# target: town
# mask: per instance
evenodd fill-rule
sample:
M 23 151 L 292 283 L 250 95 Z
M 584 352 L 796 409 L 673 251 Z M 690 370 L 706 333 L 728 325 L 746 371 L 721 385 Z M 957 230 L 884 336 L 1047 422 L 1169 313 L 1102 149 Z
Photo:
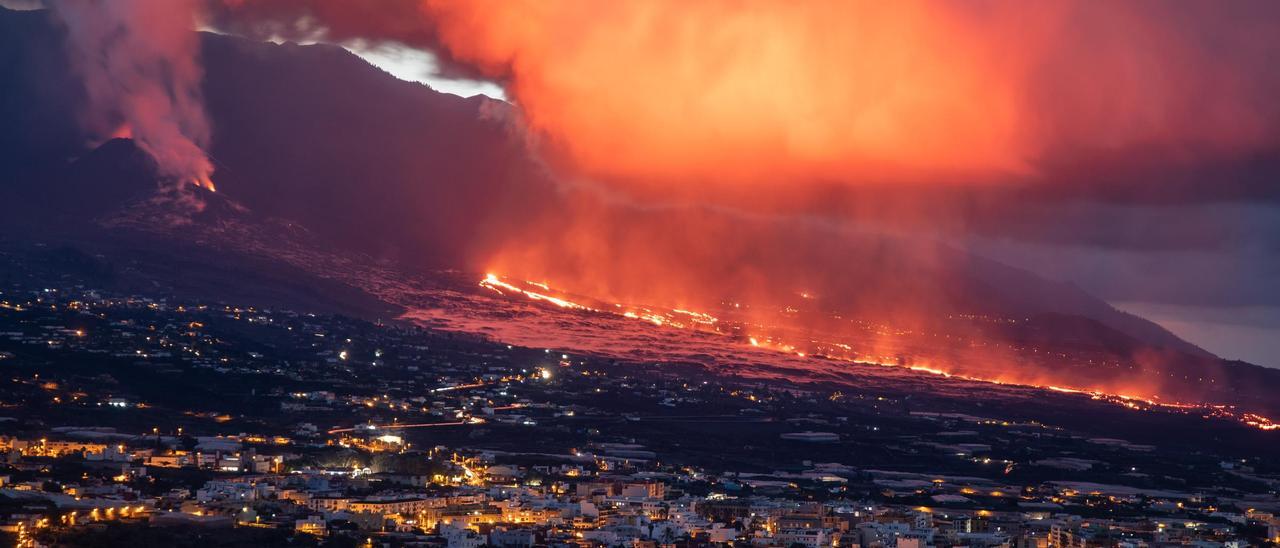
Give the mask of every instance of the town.
M 0 365 L 6 377 L 0 400 L 0 520 L 17 546 L 52 546 L 95 539 L 127 545 L 233 542 L 263 545 L 406 546 L 691 546 L 698 545 L 924 547 L 1256 546 L 1280 541 L 1280 463 L 1273 459 L 1189 448 L 1181 443 L 1110 437 L 1071 429 L 962 395 L 905 396 L 886 389 L 794 384 L 717 375 L 689 364 L 607 359 L 561 349 L 513 347 L 478 336 L 285 310 L 107 294 L 73 283 L 50 288 L 11 278 L 0 294 Z M 1096 401 L 1090 413 L 1180 425 L 1208 419 L 1123 410 Z

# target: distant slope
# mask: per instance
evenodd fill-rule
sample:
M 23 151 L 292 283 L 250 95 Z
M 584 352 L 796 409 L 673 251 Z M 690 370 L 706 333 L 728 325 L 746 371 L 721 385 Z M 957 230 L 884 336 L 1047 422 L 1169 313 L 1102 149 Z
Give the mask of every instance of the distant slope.
M 1073 283 L 1056 282 L 1042 278 L 1028 271 L 981 258 L 974 258 L 970 263 L 980 279 L 1013 301 L 1010 305 L 1025 311 L 1028 315 L 1048 312 L 1077 315 L 1096 320 L 1112 328 L 1153 345 L 1183 352 L 1199 357 L 1214 357 L 1211 353 L 1178 337 L 1154 322 L 1117 309 L 1108 303 L 1086 292 Z

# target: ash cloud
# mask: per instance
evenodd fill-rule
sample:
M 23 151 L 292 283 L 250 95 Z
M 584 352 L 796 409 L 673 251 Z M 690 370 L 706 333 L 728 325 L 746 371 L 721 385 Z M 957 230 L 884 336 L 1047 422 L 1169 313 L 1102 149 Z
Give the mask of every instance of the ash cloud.
M 578 2 L 392 0 L 375 4 L 322 0 L 213 0 L 213 24 L 244 32 L 338 40 L 387 40 L 437 51 L 454 74 L 502 81 L 544 143 L 543 151 L 564 171 L 591 177 L 648 198 L 684 195 L 710 201 L 745 185 L 808 192 L 815 183 L 960 185 L 1011 182 L 1058 188 L 1101 185 L 1133 200 L 1164 194 L 1197 195 L 1186 187 L 1209 188 L 1204 176 L 1231 170 L 1234 179 L 1248 179 L 1250 162 L 1274 157 L 1280 128 L 1280 74 L 1268 69 L 1280 50 L 1280 5 L 1256 0 L 1211 6 L 1190 1 L 1102 4 L 1079 1 L 867 4 L 817 1 L 798 5 L 761 2 Z M 1255 179 L 1225 187 L 1234 196 L 1269 192 Z M 1170 180 L 1170 164 L 1196 180 Z

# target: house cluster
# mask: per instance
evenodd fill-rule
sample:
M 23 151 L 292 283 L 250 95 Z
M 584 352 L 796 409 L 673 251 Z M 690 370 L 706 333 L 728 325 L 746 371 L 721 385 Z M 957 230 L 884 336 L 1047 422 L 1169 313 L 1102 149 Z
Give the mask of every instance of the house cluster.
M 347 536 L 389 546 L 500 547 L 647 547 L 725 544 L 779 547 L 832 547 L 919 548 L 948 546 L 1057 548 L 1179 546 L 1242 548 L 1251 544 L 1249 534 L 1273 540 L 1280 536 L 1280 519 L 1265 510 L 1199 496 L 1170 493 L 1108 492 L 1112 487 L 1050 484 L 1019 489 L 1006 487 L 1017 503 L 996 509 L 949 503 L 945 495 L 932 495 L 938 506 L 913 506 L 877 500 L 835 498 L 819 501 L 799 497 L 734 494 L 728 487 L 765 479 L 753 474 L 712 475 L 691 467 L 668 467 L 606 455 L 602 446 L 563 456 L 454 451 L 441 447 L 399 454 L 432 463 L 415 473 L 360 467 L 307 466 L 295 453 L 258 454 L 261 445 L 227 437 L 211 439 L 181 460 L 119 445 L 3 439 L 9 464 L 37 475 L 20 483 L 0 476 L 0 495 L 39 509 L 10 515 L 4 529 L 27 534 L 49 528 L 69 528 L 113 521 L 205 528 L 265 527 L 320 538 Z M 187 466 L 217 474 L 194 489 L 175 488 L 150 493 L 131 487 L 153 467 Z M 836 465 L 817 464 L 795 476 L 830 482 L 867 472 Z M 72 462 L 103 473 L 69 481 L 56 479 L 59 464 Z M 957 482 L 970 490 L 973 478 L 937 478 L 925 493 L 945 493 L 945 483 Z

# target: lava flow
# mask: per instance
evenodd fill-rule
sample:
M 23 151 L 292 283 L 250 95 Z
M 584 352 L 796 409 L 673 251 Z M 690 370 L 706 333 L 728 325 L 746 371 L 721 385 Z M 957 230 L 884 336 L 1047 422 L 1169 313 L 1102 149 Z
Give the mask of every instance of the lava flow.
M 563 308 L 582 310 L 593 310 L 589 308 L 567 300 L 551 296 L 528 290 L 523 290 L 509 283 L 503 281 L 497 276 L 493 274 L 488 274 L 485 279 L 480 282 L 481 286 L 491 289 L 502 295 L 505 295 L 504 291 L 520 294 L 537 301 L 544 301 Z
M 1136 411 L 1157 410 L 1199 414 L 1207 418 L 1223 418 L 1263 430 L 1280 430 L 1280 424 L 1260 414 L 1238 410 L 1234 405 L 1199 402 L 1192 403 L 1163 399 L 1156 395 L 1146 397 L 1083 386 L 1070 386 L 1058 379 L 1051 382 L 1029 382 L 1016 375 L 1002 376 L 975 374 L 936 364 L 915 363 L 890 355 L 875 356 L 856 352 L 854 343 L 820 341 L 812 331 L 805 333 L 806 342 L 786 338 L 778 334 L 788 332 L 778 325 L 763 323 L 754 319 L 732 317 L 734 311 L 743 308 L 739 302 L 726 305 L 728 316 L 718 317 L 704 312 L 602 302 L 588 297 L 571 297 L 545 283 L 504 280 L 500 275 L 489 273 L 479 282 L 479 286 L 505 297 L 521 297 L 567 310 L 618 317 L 663 327 L 687 330 L 724 337 L 728 342 L 767 352 L 786 354 L 798 358 L 824 359 L 837 362 L 904 369 L 918 373 L 971 382 L 1028 387 L 1085 396 Z M 876 332 L 909 335 L 910 331 L 893 329 L 887 326 L 872 324 Z M 795 312 L 788 307 L 783 313 Z

